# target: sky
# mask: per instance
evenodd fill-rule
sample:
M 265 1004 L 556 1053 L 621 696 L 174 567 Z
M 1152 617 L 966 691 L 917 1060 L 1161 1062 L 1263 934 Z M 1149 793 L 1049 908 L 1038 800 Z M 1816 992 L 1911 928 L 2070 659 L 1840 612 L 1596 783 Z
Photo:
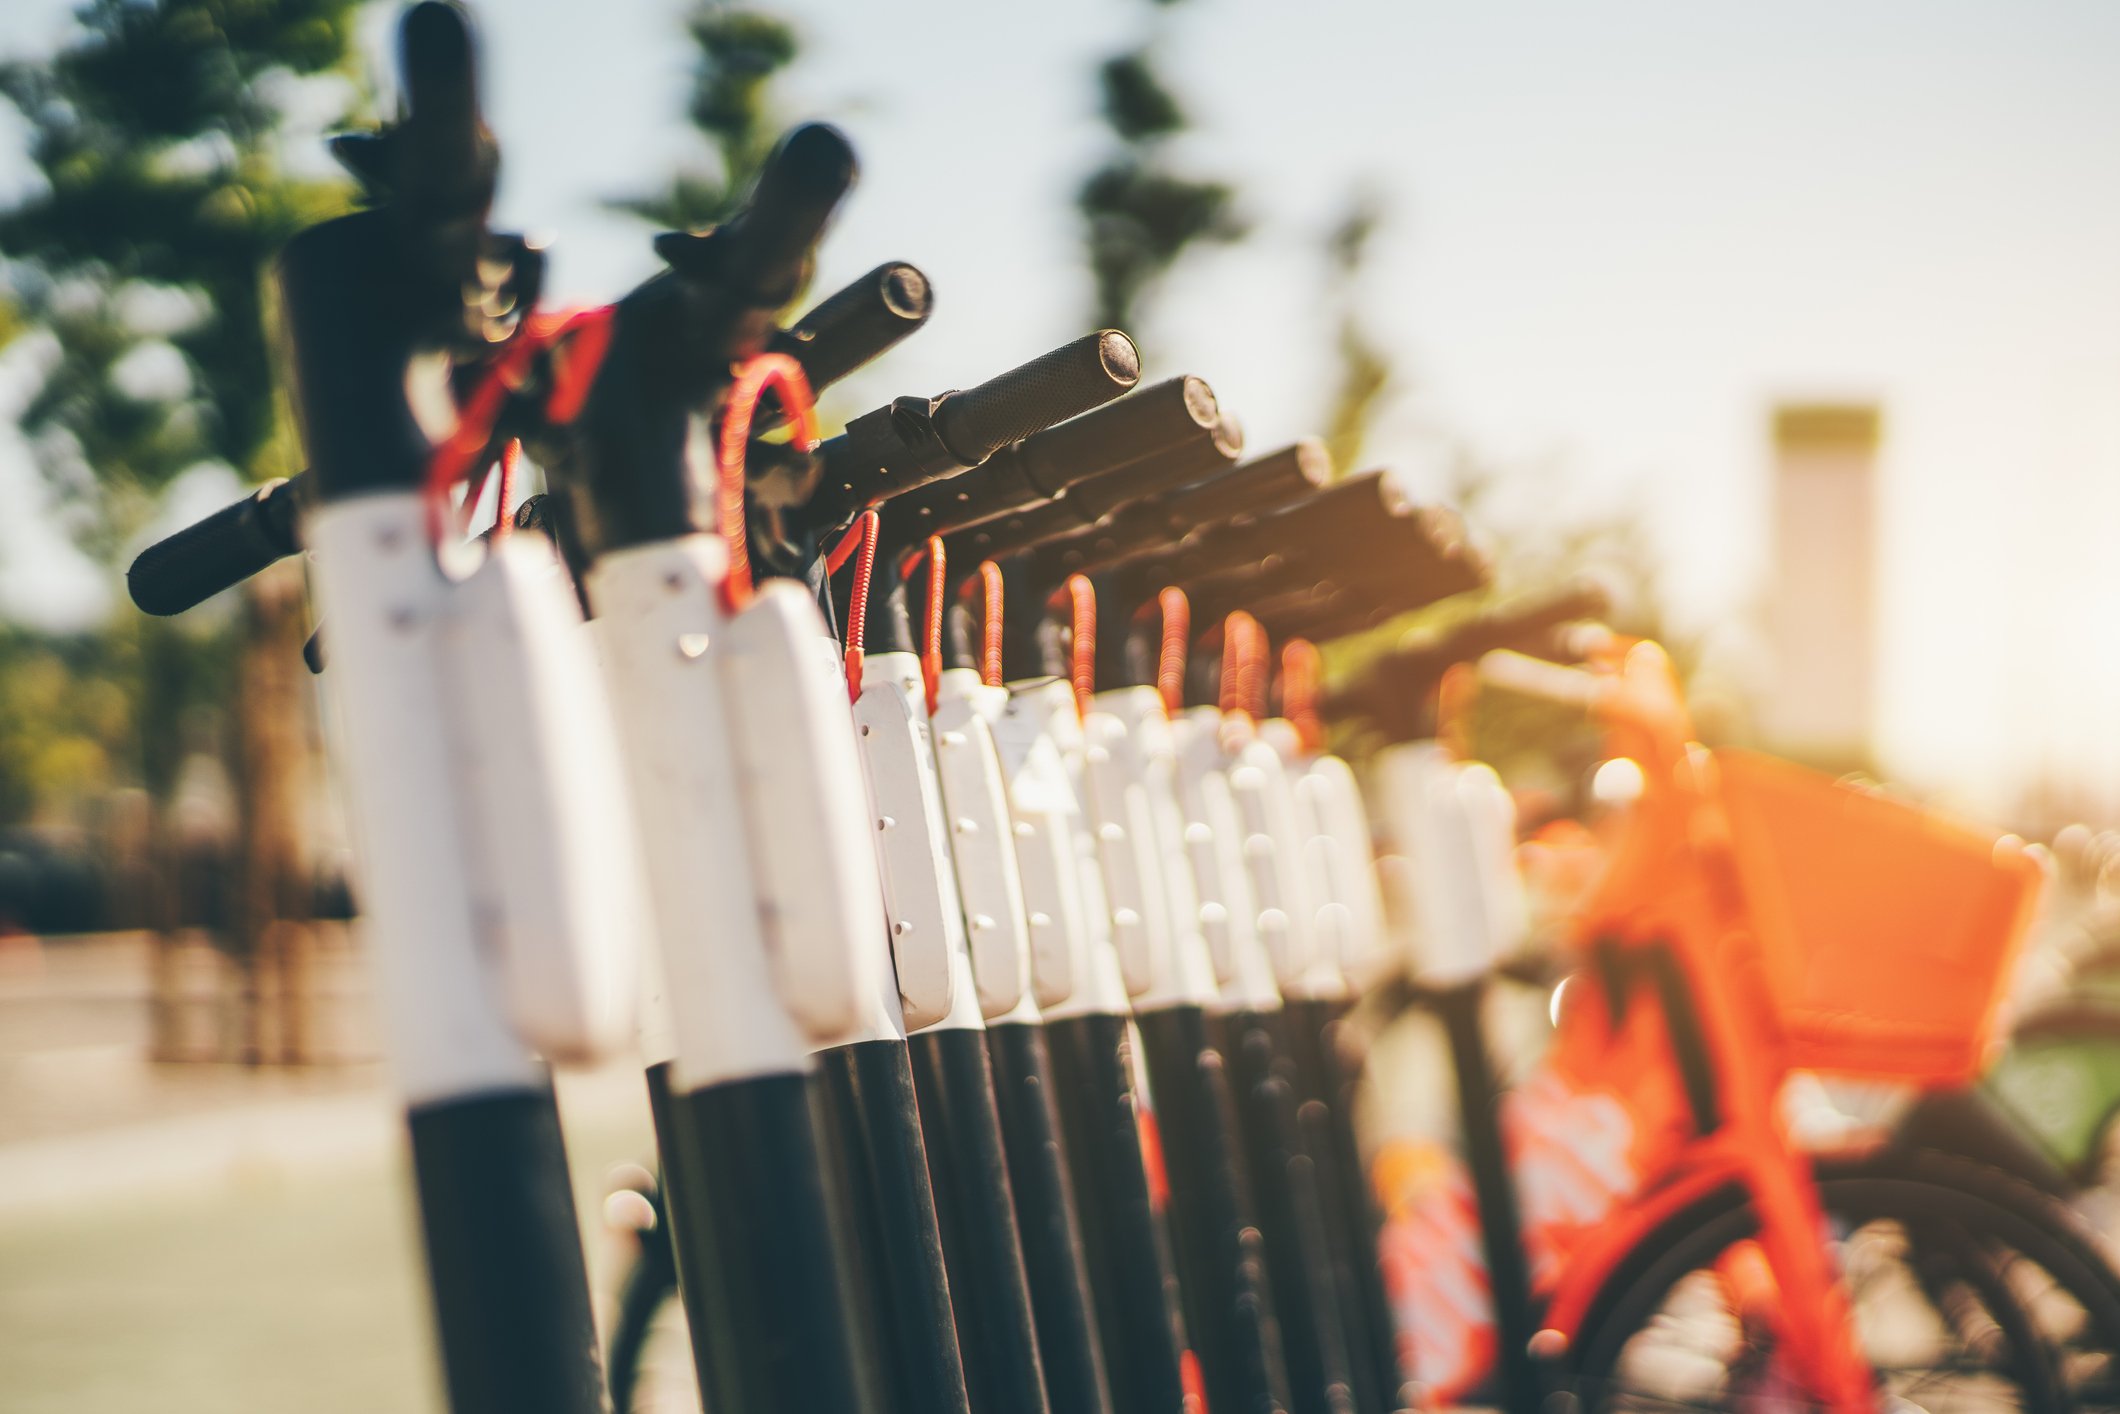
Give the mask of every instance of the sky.
M 1781 397 L 1872 397 L 1883 404 L 1879 742 L 1894 773 L 1994 811 L 2041 770 L 2092 783 L 2120 810 L 2120 435 L 2120 8 L 2102 0 L 1786 0 L 1742 7 L 1677 0 L 1406 2 L 1195 0 L 1167 11 L 1136 0 L 1096 0 L 1036 9 L 963 0 L 783 0 L 806 50 L 777 97 L 785 115 L 838 121 L 862 153 L 863 177 L 824 249 L 819 289 L 894 257 L 918 262 L 938 291 L 935 319 L 855 390 L 870 400 L 967 384 L 1081 331 L 1089 302 L 1070 198 L 1103 151 L 1091 76 L 1096 61 L 1147 36 L 1198 127 L 1179 150 L 1186 165 L 1239 187 L 1254 236 L 1183 271 L 1140 337 L 1150 375 L 1203 374 L 1261 449 L 1315 429 L 1324 411 L 1331 333 L 1319 247 L 1353 191 L 1374 189 L 1388 210 L 1365 285 L 1365 317 L 1409 389 L 1379 427 L 1372 451 L 1423 485 L 1444 437 L 1463 439 L 1511 475 L 1505 520 L 1639 514 L 1652 532 L 1671 616 L 1720 637 L 1745 671 L 1771 672 L 1747 628 L 1765 584 L 1770 406 Z M 692 149 L 679 115 L 691 56 L 672 0 L 498 0 L 483 7 L 491 118 L 505 145 L 501 221 L 553 237 L 556 298 L 608 298 L 654 268 L 645 230 L 598 203 L 648 186 Z M 0 609 L 49 618 L 94 611 L 93 585 L 30 516 L 0 527 Z M 59 0 L 0 5 L 0 50 L 47 47 L 65 20 Z M 20 449 L 0 438 L 0 494 L 27 494 Z M 20 189 L 14 130 L 0 124 L 0 191 Z M 378 7 L 363 35 L 381 65 L 391 16 Z M 186 493 L 210 505 L 222 486 L 205 477 Z

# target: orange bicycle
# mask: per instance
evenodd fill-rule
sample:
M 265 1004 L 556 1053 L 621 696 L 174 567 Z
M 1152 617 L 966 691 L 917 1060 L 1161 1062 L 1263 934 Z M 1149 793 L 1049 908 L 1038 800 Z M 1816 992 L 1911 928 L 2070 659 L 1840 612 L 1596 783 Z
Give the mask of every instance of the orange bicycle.
M 1624 1115 L 1627 1181 L 1562 1214 L 1542 1213 L 1525 1154 L 1538 1143 L 1525 1095 L 1499 1107 L 1463 1086 L 1466 1137 L 1492 1286 L 1491 1371 L 1510 1410 L 1592 1409 L 2065 1410 L 2120 1407 L 2120 1284 L 2072 1210 L 1993 1168 L 1883 1140 L 1831 1154 L 1809 1154 L 1792 1137 L 1785 1082 L 1799 1070 L 1933 1087 L 1965 1083 L 1983 1063 L 2010 965 L 2036 902 L 2041 870 L 2024 848 L 1776 760 L 1696 745 L 1674 671 L 1655 644 L 1605 637 L 1577 669 L 1503 652 L 1482 660 L 1481 681 L 1585 707 L 1605 730 L 1609 756 L 1635 762 L 1642 784 L 1600 878 L 1572 919 L 1567 941 L 1584 967 L 1561 993 L 1553 1070 L 1565 1072 L 1562 1128 L 1589 1112 Z M 1474 1018 L 1494 959 L 1429 998 L 1436 1010 Z M 1453 1044 L 1460 1067 L 1485 1068 L 1486 1058 Z M 1477 1110 L 1501 1111 L 1482 1145 Z M 1469 1380 L 1439 1395 L 1463 1397 L 1483 1387 Z M 1469 674 L 1444 696 L 1468 698 Z

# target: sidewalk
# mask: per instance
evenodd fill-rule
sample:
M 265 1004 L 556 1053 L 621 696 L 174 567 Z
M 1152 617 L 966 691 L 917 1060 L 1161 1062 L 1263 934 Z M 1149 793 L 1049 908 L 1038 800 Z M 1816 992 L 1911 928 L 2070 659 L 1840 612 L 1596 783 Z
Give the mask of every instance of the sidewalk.
M 439 1410 L 400 1115 L 378 1064 L 288 1071 L 146 1061 L 145 949 L 132 940 L 50 944 L 34 966 L 15 954 L 0 962 L 0 1406 L 14 1414 L 96 1414 L 153 1407 L 165 1414 L 287 1409 L 342 1414 Z M 560 1077 L 560 1094 L 593 1284 L 603 1292 L 622 1253 L 597 1221 L 608 1168 L 650 1152 L 647 1109 L 636 1062 Z

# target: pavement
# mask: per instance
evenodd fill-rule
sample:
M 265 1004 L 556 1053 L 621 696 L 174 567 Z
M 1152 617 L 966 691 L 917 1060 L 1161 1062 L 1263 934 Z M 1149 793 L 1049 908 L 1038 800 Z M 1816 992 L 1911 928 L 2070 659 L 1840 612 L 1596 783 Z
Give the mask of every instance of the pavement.
M 203 1063 L 157 1064 L 147 1060 L 147 949 L 142 937 L 116 936 L 10 945 L 0 955 L 0 1409 L 12 1414 L 96 1414 L 154 1408 L 162 1414 L 279 1410 L 342 1414 L 442 1411 L 425 1302 L 402 1121 L 381 1065 L 363 1060 L 294 1069 Z M 625 1252 L 598 1217 L 610 1168 L 650 1153 L 649 1122 L 637 1062 L 560 1075 L 559 1089 L 593 1286 L 607 1293 Z M 366 1000 L 353 983 L 346 1004 L 357 1013 Z

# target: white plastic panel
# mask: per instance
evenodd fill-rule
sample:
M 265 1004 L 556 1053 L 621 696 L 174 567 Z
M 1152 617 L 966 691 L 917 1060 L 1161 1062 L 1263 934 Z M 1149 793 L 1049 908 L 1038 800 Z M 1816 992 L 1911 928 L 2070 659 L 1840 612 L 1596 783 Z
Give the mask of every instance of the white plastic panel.
M 1330 862 L 1335 900 L 1346 910 L 1347 928 L 1340 936 L 1338 960 L 1342 973 L 1353 986 L 1364 986 L 1376 980 L 1392 963 L 1368 815 L 1357 779 L 1345 760 L 1322 752 L 1305 760 L 1296 779 L 1297 794 L 1318 830 L 1333 843 Z
M 1520 940 L 1526 913 L 1513 862 L 1514 809 L 1505 787 L 1487 766 L 1454 762 L 1435 743 L 1408 743 L 1387 748 L 1374 759 L 1379 803 L 1396 845 L 1400 866 L 1385 876 L 1391 886 L 1402 891 L 1398 912 L 1407 924 L 1408 968 L 1416 979 L 1436 987 L 1462 984 L 1488 972 Z
M 805 588 L 791 581 L 769 579 L 724 630 L 719 661 L 738 748 L 739 779 L 774 968 L 786 1005 L 818 1047 L 903 1034 L 862 773 L 847 694 L 822 616 Z
M 802 1070 L 812 1043 L 784 1002 L 763 923 L 738 775 L 736 740 L 717 659 L 726 630 L 715 587 L 724 563 L 721 541 L 707 535 L 619 551 L 600 560 L 588 580 L 607 678 L 617 710 L 654 912 L 675 1085 L 687 1091 L 733 1079 Z M 828 1022 L 844 1027 L 850 1009 Z
M 1106 690 L 1095 697 L 1095 710 L 1087 723 L 1106 721 L 1110 758 L 1121 765 L 1130 785 L 1126 797 L 1134 838 L 1141 842 L 1141 867 L 1155 878 L 1164 920 L 1160 945 L 1151 949 L 1149 969 L 1141 979 L 1126 978 L 1137 1010 L 1184 1004 L 1209 1004 L 1216 999 L 1218 984 L 1202 923 L 1202 908 L 1186 846 L 1184 813 L 1178 797 L 1176 743 L 1160 694 L 1153 687 L 1138 685 Z
M 956 977 L 953 962 L 966 946 L 917 655 L 907 653 L 870 654 L 864 665 L 862 693 L 853 710 L 857 744 L 866 777 L 875 845 L 904 1021 L 909 1032 L 932 1026 L 951 1014 Z
M 1229 784 L 1243 829 L 1243 854 L 1258 910 L 1256 927 L 1283 995 L 1307 994 L 1314 981 L 1310 974 L 1318 959 L 1315 932 L 1315 908 L 1304 872 L 1305 836 L 1299 825 L 1292 789 L 1279 752 L 1254 734 L 1248 737 L 1225 735 Z
M 1006 701 L 1006 689 L 986 687 L 972 669 L 946 669 L 940 674 L 933 728 L 938 775 L 955 863 L 955 872 L 980 1008 L 988 1022 L 1017 1015 L 1031 999 L 1030 943 L 1024 895 L 1004 777 L 988 714 L 999 715 Z
M 634 1040 L 640 944 L 650 923 L 640 859 L 612 715 L 576 598 L 547 539 L 525 534 L 500 540 L 471 575 L 453 587 L 436 642 L 449 678 L 453 776 L 466 803 L 476 917 L 488 951 L 498 958 L 506 1006 L 517 1033 L 550 1059 L 588 1062 Z
M 1127 990 L 1134 998 L 1146 993 L 1156 975 L 1169 970 L 1169 921 L 1140 763 L 1123 721 L 1094 708 L 1082 721 L 1085 797 L 1110 911 L 1112 937 Z
M 1229 784 L 1222 740 L 1223 715 L 1213 706 L 1191 707 L 1170 723 L 1176 759 L 1176 797 L 1183 820 L 1183 841 L 1198 896 L 1202 935 L 1206 941 L 1222 1006 L 1229 1010 L 1265 1010 L 1280 1004 L 1279 990 L 1257 928 L 1258 907 L 1244 853 L 1245 831 Z
M 1015 685 L 993 729 L 1009 790 L 1030 932 L 1033 985 L 1038 1006 L 1049 1018 L 1125 1012 L 1127 999 L 1111 940 L 1109 916 L 1093 839 L 1080 798 L 1081 738 L 1072 689 L 1065 681 L 1042 679 Z
M 332 623 L 333 666 L 325 681 L 337 699 L 335 750 L 347 791 L 362 909 L 358 923 L 376 972 L 378 1007 L 392 1069 L 409 1103 L 421 1104 L 489 1091 L 533 1088 L 542 1083 L 542 1069 L 506 1017 L 502 983 L 485 952 L 475 912 L 471 858 L 465 850 L 471 811 L 443 785 L 454 773 L 453 682 L 437 640 L 454 587 L 433 561 L 422 497 L 408 492 L 362 498 L 320 506 L 304 520 L 304 540 L 313 552 L 319 613 Z

